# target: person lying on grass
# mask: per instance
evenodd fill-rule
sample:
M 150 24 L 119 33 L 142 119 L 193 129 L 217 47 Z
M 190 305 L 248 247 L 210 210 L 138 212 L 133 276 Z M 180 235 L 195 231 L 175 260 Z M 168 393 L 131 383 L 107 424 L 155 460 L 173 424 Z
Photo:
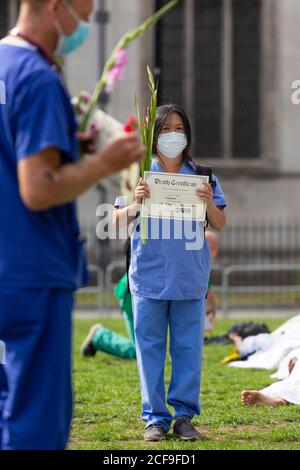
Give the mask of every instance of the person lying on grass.
M 265 406 L 276 407 L 291 404 L 300 405 L 300 362 L 299 357 L 293 357 L 289 363 L 289 377 L 281 381 L 275 383 L 260 391 L 243 391 L 241 395 L 241 399 L 244 406 L 262 405 Z

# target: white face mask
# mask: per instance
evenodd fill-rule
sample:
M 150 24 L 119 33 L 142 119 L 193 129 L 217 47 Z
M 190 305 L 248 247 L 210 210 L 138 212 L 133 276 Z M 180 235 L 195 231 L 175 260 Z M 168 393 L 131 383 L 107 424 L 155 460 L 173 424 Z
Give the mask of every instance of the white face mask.
M 187 137 L 185 134 L 177 132 L 169 132 L 171 133 L 160 134 L 158 141 L 158 150 L 160 154 L 168 158 L 173 159 L 177 158 L 183 151 L 187 146 L 188 142 L 187 141 Z

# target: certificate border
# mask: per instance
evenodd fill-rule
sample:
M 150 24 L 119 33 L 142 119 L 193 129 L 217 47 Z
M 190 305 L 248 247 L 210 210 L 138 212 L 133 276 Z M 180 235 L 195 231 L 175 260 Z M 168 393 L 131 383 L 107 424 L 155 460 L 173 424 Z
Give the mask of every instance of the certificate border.
M 155 174 L 165 176 L 163 175 L 170 177 L 187 177 L 191 179 L 194 178 L 199 180 L 200 179 L 206 179 L 207 183 L 209 183 L 209 176 L 203 175 L 184 174 L 178 173 L 157 172 L 153 171 L 145 171 L 144 174 L 144 181 L 147 182 L 146 180 L 146 176 Z M 165 220 L 176 220 L 189 221 L 193 221 L 201 223 L 203 223 L 206 221 L 201 221 L 197 219 L 193 218 L 187 219 L 179 217 L 178 218 L 174 217 L 154 216 L 148 214 L 146 215 L 144 214 L 145 208 L 145 199 L 143 199 L 142 205 L 141 216 L 142 218 L 149 219 L 149 218 Z M 207 210 L 207 203 L 202 203 L 206 206 L 206 210 L 205 213 Z

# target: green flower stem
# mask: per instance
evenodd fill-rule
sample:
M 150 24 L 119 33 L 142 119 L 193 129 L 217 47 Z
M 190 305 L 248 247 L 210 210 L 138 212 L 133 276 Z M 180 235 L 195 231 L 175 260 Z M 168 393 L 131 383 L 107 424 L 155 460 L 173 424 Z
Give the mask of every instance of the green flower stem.
M 86 113 L 80 125 L 79 129 L 81 132 L 85 132 L 92 114 L 106 85 L 109 71 L 113 69 L 117 59 L 117 54 L 120 49 L 127 49 L 131 42 L 135 40 L 145 33 L 149 28 L 155 24 L 173 8 L 178 2 L 178 0 L 172 0 L 163 7 L 147 20 L 134 30 L 130 31 L 124 35 L 118 43 L 113 52 L 111 56 L 106 63 L 104 69 L 102 76 L 95 89 L 92 96 L 90 104 Z
M 157 108 L 157 103 L 158 89 L 155 83 L 153 74 L 149 66 L 147 68 L 148 80 L 148 84 L 151 95 L 151 100 L 150 105 L 147 110 L 141 121 L 137 97 L 135 101 L 137 117 L 138 121 L 141 131 L 141 139 L 146 148 L 146 153 L 144 158 L 141 164 L 141 175 L 144 180 L 144 171 L 150 171 L 151 167 L 154 135 L 156 122 Z M 141 223 L 141 232 L 142 244 L 145 245 L 147 244 L 147 224 L 146 226 L 147 219 L 142 218 Z
M 142 244 L 145 245 L 147 244 L 147 220 L 149 220 L 145 217 L 141 217 L 141 230 Z

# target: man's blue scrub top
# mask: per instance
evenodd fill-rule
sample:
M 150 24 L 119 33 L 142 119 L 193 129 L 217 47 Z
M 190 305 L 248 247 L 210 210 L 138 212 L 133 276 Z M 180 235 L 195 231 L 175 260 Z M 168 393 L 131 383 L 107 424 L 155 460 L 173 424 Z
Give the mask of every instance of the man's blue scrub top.
M 130 287 L 132 294 L 147 298 L 162 300 L 185 300 L 200 299 L 205 297 L 208 289 L 208 284 L 211 267 L 209 247 L 204 237 L 204 226 L 194 221 L 186 222 L 178 220 L 170 222 L 170 239 L 162 239 L 162 227 L 164 220 L 159 220 L 159 239 L 151 239 L 151 226 L 153 219 L 148 222 L 149 237 L 146 246 L 142 244 L 140 227 L 138 226 L 132 237 L 131 248 L 131 263 L 129 273 Z M 217 178 L 213 176 L 216 186 L 214 190 L 214 201 L 216 205 L 225 208 L 227 204 L 224 193 Z M 185 163 L 180 170 L 180 174 L 197 174 Z M 153 158 L 151 171 L 160 172 L 164 171 L 157 161 Z M 174 235 L 179 225 L 185 225 L 182 238 L 178 239 Z M 197 237 L 200 242 L 200 249 L 198 243 L 194 245 L 194 249 L 187 249 Z
M 80 274 L 78 268 L 81 263 L 81 244 L 78 240 L 79 232 L 75 203 L 67 204 L 48 210 L 36 213 L 26 208 L 20 197 L 17 173 L 17 168 L 19 161 L 50 147 L 54 147 L 60 150 L 64 164 L 75 161 L 78 156 L 78 144 L 76 138 L 76 122 L 69 95 L 60 76 L 51 67 L 44 57 L 32 46 L 25 42 L 17 43 L 15 39 L 0 41 L 0 80 L 6 95 L 4 100 L 2 95 L 0 107 L 0 218 L 1 222 L 0 237 L 0 287 L 9 285 L 36 288 L 74 288 L 79 282 Z

